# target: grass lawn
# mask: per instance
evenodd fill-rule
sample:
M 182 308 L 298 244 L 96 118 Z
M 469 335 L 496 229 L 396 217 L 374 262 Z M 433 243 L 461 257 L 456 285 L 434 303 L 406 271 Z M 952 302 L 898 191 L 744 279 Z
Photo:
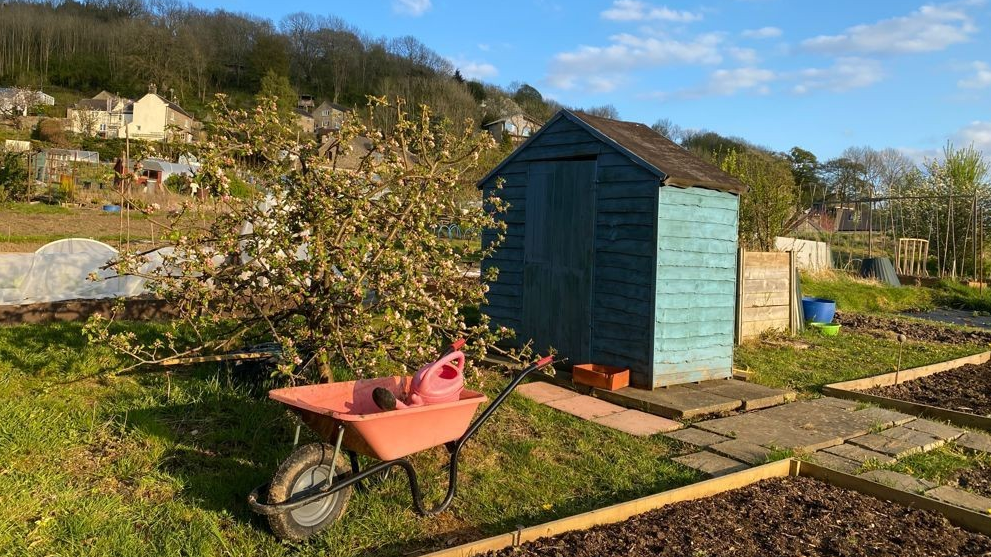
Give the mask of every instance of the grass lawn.
M 991 312 L 991 288 L 985 288 L 984 291 L 949 280 L 942 281 L 934 288 L 911 286 L 895 287 L 840 272 L 824 272 L 820 273 L 802 273 L 802 295 L 825 298 L 835 300 L 839 310 L 866 313 L 896 313 L 914 310 L 928 310 L 937 307 L 944 307 L 982 312 Z
M 896 371 L 899 347 L 897 341 L 841 331 L 840 335 L 832 338 L 807 329 L 796 338 L 809 346 L 803 349 L 798 348 L 799 343 L 782 342 L 771 345 L 756 339 L 737 347 L 735 354 L 735 366 L 753 371 L 752 381 L 772 387 L 785 387 L 808 393 L 817 393 L 826 384 Z M 902 369 L 931 364 L 985 351 L 989 347 L 980 345 L 952 345 L 909 341 L 904 344 L 902 355 Z
M 276 403 L 254 399 L 230 387 L 210 368 L 172 376 L 170 382 L 160 372 L 96 378 L 93 374 L 120 366 L 108 349 L 87 345 L 77 324 L 0 327 L 0 494 L 0 555 L 300 555 L 304 556 L 399 555 L 434 545 L 456 543 L 597 508 L 607 504 L 677 487 L 701 479 L 693 472 L 669 460 L 680 449 L 658 438 L 637 438 L 582 421 L 516 396 L 511 397 L 463 452 L 460 490 L 451 511 L 435 518 L 422 518 L 412 512 L 405 478 L 395 474 L 366 493 L 354 493 L 343 520 L 314 541 L 297 546 L 278 543 L 268 530 L 266 522 L 249 511 L 244 497 L 255 486 L 266 481 L 290 451 L 296 421 Z M 413 459 L 433 502 L 440 501 L 446 480 L 439 449 Z M 486 374 L 482 386 L 491 396 L 505 381 L 500 376 Z M 152 331 L 151 326 L 133 326 L 140 335 Z

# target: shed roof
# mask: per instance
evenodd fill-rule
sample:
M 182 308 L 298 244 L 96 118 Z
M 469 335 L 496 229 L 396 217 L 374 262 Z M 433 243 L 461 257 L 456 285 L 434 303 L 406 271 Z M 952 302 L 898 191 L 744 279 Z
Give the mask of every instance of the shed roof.
M 565 118 L 581 126 L 594 136 L 612 146 L 629 157 L 632 161 L 659 176 L 663 184 L 684 187 L 701 187 L 739 194 L 746 192 L 747 187 L 736 178 L 691 153 L 644 124 L 609 119 L 563 109 L 480 181 L 479 185 L 492 177 L 528 145 L 546 131 L 559 119 Z

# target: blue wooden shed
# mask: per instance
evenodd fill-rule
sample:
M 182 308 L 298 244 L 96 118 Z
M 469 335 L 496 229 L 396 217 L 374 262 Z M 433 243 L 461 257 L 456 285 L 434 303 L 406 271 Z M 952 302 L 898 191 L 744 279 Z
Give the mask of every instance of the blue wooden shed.
M 478 183 L 486 196 L 498 195 L 511 206 L 500 218 L 508 224 L 503 243 L 482 263 L 483 274 L 493 267 L 499 269 L 482 310 L 495 324 L 515 329 L 519 343 L 532 338 L 536 349 L 554 348 L 573 363 L 593 363 L 629 367 L 634 386 L 650 388 L 731 376 L 734 333 L 739 195 L 747 189 L 737 179 L 693 155 L 643 124 L 612 120 L 563 109 Z M 496 232 L 484 231 L 483 242 L 492 242 Z

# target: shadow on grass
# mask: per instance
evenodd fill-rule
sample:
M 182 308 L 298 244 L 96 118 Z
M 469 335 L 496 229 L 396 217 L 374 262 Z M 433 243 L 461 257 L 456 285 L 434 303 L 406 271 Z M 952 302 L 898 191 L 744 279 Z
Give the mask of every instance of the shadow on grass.
M 283 410 L 272 403 L 251 398 L 238 393 L 220 390 L 194 402 L 166 404 L 127 411 L 128 426 L 143 436 L 154 437 L 165 441 L 167 448 L 158 463 L 158 470 L 176 480 L 182 487 L 182 497 L 192 504 L 207 510 L 230 514 L 247 521 L 255 516 L 246 503 L 246 497 L 253 488 L 268 481 L 280 462 L 291 452 L 294 431 Z

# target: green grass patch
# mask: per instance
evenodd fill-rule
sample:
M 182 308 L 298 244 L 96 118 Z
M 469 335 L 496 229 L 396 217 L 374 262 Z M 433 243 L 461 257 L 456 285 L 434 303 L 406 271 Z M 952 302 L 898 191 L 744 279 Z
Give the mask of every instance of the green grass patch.
M 932 309 L 935 305 L 932 289 L 910 286 L 894 287 L 874 281 L 858 278 L 845 273 L 836 273 L 802 274 L 801 283 L 803 295 L 836 300 L 838 310 L 866 313 L 891 313 L 912 310 Z
M 253 487 L 265 482 L 291 450 L 296 421 L 280 404 L 252 397 L 229 384 L 216 368 L 207 366 L 166 376 L 158 370 L 114 377 L 99 373 L 121 368 L 121 361 L 106 348 L 87 344 L 77 323 L 0 328 L 0 489 L 6 503 L 0 507 L 0 553 L 19 555 L 290 555 L 310 556 L 395 555 L 504 532 L 701 480 L 696 473 L 669 460 L 681 446 L 658 437 L 637 438 L 578 419 L 514 395 L 493 416 L 463 452 L 458 496 L 451 511 L 430 519 L 412 512 L 405 476 L 396 474 L 353 496 L 343 519 L 313 541 L 295 546 L 280 543 L 271 535 L 264 520 L 250 511 L 244 498 Z M 437 504 L 446 488 L 445 452 L 435 448 L 412 458 L 430 503 Z M 506 383 L 500 375 L 484 374 L 477 385 L 491 397 Z M 153 325 L 130 325 L 138 335 L 153 335 L 161 330 Z M 306 432 L 301 442 L 315 441 Z
M 868 469 L 885 469 L 895 471 L 941 484 L 947 484 L 957 472 L 976 467 L 991 467 L 991 455 L 969 453 L 965 452 L 955 445 L 951 443 L 926 452 L 910 455 L 890 464 L 869 463 L 863 468 Z
M 735 367 L 752 370 L 752 381 L 769 386 L 795 389 L 803 392 L 818 393 L 825 384 L 861 378 L 895 371 L 897 367 L 899 343 L 895 340 L 883 339 L 843 331 L 836 337 L 823 336 L 814 331 L 807 330 L 796 337 L 797 343 L 782 342 L 771 345 L 758 340 L 748 341 L 735 349 Z M 980 345 L 953 345 L 919 342 L 909 342 L 904 345 L 902 355 L 902 369 L 931 364 L 981 352 L 987 348 Z
M 40 203 L 29 203 L 15 202 L 3 205 L 2 210 L 8 212 L 15 214 L 28 215 L 57 215 L 68 214 L 72 213 L 71 209 L 57 205 L 51 205 Z

